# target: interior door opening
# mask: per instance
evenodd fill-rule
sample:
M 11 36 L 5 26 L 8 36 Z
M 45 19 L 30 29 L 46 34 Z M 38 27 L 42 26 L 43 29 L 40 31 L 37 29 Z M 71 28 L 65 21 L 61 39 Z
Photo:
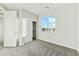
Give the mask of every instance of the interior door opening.
M 0 47 L 4 46 L 3 45 L 4 33 L 4 21 L 3 17 L 0 17 Z
M 33 27 L 33 31 L 32 33 L 33 37 L 32 35 L 32 40 L 36 40 L 36 22 L 34 20 L 32 23 Z

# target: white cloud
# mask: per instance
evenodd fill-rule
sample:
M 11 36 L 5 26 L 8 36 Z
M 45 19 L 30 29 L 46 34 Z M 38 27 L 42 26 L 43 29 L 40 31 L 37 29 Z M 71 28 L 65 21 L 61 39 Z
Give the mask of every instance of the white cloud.
M 48 19 L 49 23 L 52 23 L 56 21 L 56 19 L 51 17 Z

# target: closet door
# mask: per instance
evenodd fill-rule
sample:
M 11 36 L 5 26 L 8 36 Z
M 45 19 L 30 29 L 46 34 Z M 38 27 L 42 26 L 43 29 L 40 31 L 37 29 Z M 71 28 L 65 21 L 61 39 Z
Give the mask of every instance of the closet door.
M 5 11 L 5 15 L 4 24 L 4 46 L 16 46 L 17 42 L 17 16 L 16 11 Z

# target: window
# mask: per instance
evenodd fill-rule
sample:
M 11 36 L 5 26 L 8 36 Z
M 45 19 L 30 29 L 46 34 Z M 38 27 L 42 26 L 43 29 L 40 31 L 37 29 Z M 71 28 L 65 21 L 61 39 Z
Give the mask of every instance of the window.
M 49 16 L 45 17 L 44 16 L 41 20 L 41 23 L 42 31 L 51 31 L 55 32 L 56 30 L 56 21 L 55 17 Z

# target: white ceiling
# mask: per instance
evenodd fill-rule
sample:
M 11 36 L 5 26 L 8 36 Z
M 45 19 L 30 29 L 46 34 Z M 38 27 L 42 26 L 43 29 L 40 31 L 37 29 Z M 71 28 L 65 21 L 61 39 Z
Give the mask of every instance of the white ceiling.
M 2 3 L 1 5 L 5 6 L 8 10 L 19 10 L 17 9 L 22 8 L 31 12 L 37 15 L 40 15 L 46 13 L 44 12 L 48 12 L 61 7 L 68 5 L 68 3 Z M 47 11 L 45 8 L 47 5 L 49 8 Z

